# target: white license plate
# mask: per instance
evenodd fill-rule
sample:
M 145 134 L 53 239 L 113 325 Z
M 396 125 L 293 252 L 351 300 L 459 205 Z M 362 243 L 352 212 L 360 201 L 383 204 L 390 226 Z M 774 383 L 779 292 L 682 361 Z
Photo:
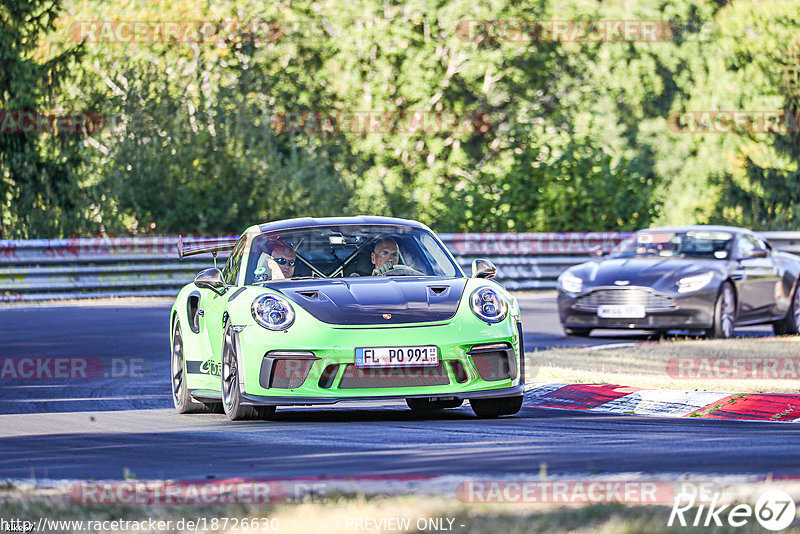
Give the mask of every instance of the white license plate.
M 644 318 L 646 314 L 644 306 L 638 305 L 601 305 L 597 311 L 597 316 L 600 318 Z
M 392 367 L 415 366 L 436 366 L 439 362 L 438 347 L 434 346 L 404 346 L 400 347 L 382 347 L 360 348 L 355 348 L 355 363 L 356 367 Z

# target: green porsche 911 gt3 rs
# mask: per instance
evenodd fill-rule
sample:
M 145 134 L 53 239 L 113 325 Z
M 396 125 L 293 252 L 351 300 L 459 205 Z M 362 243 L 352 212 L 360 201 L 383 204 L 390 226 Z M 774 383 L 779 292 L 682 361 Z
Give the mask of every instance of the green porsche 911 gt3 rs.
M 490 278 L 497 272 L 489 260 L 475 260 L 468 278 L 436 235 L 422 223 L 383 216 L 284 220 L 250 227 L 240 237 L 207 246 L 185 247 L 179 242 L 180 256 L 233 249 L 223 269 L 206 269 L 180 291 L 171 312 L 173 402 L 180 413 L 223 410 L 231 420 L 269 418 L 278 406 L 330 404 L 342 401 L 404 399 L 412 410 L 422 413 L 461 406 L 466 398 L 477 416 L 492 417 L 515 414 L 521 409 L 524 381 L 523 351 L 519 307 L 516 299 Z

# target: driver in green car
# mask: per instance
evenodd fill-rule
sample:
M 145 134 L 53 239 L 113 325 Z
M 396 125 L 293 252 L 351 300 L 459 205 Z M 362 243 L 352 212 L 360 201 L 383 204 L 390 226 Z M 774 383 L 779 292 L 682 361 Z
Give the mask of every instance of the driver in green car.
M 391 238 L 385 237 L 380 239 L 376 242 L 371 255 L 371 261 L 374 266 L 371 276 L 381 276 L 390 273 L 397 274 L 422 275 L 422 273 L 412 268 L 399 263 L 400 257 L 398 244 Z
M 292 248 L 282 243 L 279 243 L 272 248 L 271 253 L 262 252 L 255 272 L 257 280 L 277 280 L 293 278 L 296 260 L 296 254 Z

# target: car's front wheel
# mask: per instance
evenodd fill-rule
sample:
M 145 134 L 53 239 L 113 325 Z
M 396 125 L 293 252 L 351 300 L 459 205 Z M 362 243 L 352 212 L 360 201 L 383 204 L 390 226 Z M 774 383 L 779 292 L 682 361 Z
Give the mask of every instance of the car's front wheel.
M 513 415 L 519 412 L 522 406 L 523 400 L 523 396 L 515 396 L 513 397 L 507 397 L 484 399 L 471 399 L 470 404 L 473 411 L 478 417 L 485 418 L 494 418 L 502 416 Z
M 725 282 L 721 288 L 715 303 L 714 312 L 714 320 L 713 327 L 707 330 L 707 337 L 727 339 L 733 337 L 736 312 L 736 300 L 733 287 L 729 282 Z
M 239 374 L 237 354 L 238 350 L 238 344 L 231 323 L 225 323 L 222 356 L 221 386 L 222 390 L 222 404 L 225 413 L 231 421 L 259 419 L 266 419 L 272 417 L 276 410 L 276 406 L 252 406 L 244 405 L 239 382 Z
M 593 329 L 587 328 L 570 328 L 564 327 L 564 331 L 566 335 L 571 336 L 588 337 Z
M 773 328 L 776 335 L 796 335 L 800 334 L 800 281 L 799 279 L 795 285 L 796 286 L 790 306 L 786 316 L 781 320 L 773 323 Z
M 214 411 L 214 406 L 205 404 L 194 400 L 188 390 L 186 375 L 184 356 L 184 347 L 180 323 L 177 318 L 173 327 L 172 342 L 171 369 L 172 381 L 172 395 L 175 408 L 180 414 L 195 413 L 206 413 Z

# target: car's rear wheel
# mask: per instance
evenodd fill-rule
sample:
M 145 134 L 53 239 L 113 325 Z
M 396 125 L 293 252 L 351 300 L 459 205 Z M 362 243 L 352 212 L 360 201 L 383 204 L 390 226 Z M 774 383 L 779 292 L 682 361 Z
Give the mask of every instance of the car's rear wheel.
M 172 392 L 173 402 L 176 409 L 180 414 L 194 413 L 207 413 L 213 411 L 213 406 L 196 401 L 192 398 L 188 390 L 186 375 L 184 356 L 184 349 L 180 324 L 179 320 L 176 319 L 173 329 L 172 342 L 171 369 L 172 381 Z
M 569 328 L 565 327 L 564 330 L 565 334 L 571 336 L 588 337 L 593 329 L 587 328 Z
M 800 280 L 798 280 L 795 285 L 795 289 L 791 303 L 786 315 L 782 320 L 773 323 L 773 328 L 776 335 L 796 335 L 800 334 Z
M 276 410 L 276 406 L 252 406 L 244 405 L 239 383 L 239 374 L 237 354 L 238 350 L 238 344 L 231 325 L 226 323 L 224 330 L 222 357 L 221 385 L 222 391 L 222 404 L 224 412 L 231 421 L 259 419 L 267 419 L 272 417 Z
M 725 282 L 721 288 L 715 303 L 714 312 L 714 320 L 713 327 L 706 331 L 708 337 L 727 339 L 733 337 L 736 314 L 736 300 L 733 287 L 729 282 Z
M 421 398 L 407 398 L 406 402 L 408 406 L 413 412 L 421 414 L 429 414 L 446 409 L 457 408 L 463 404 L 463 399 L 445 400 L 432 400 Z
M 478 417 L 485 418 L 494 418 L 502 416 L 513 415 L 519 412 L 522 406 L 523 396 L 516 396 L 512 397 L 507 397 L 484 399 L 470 399 L 470 404 L 473 411 Z

